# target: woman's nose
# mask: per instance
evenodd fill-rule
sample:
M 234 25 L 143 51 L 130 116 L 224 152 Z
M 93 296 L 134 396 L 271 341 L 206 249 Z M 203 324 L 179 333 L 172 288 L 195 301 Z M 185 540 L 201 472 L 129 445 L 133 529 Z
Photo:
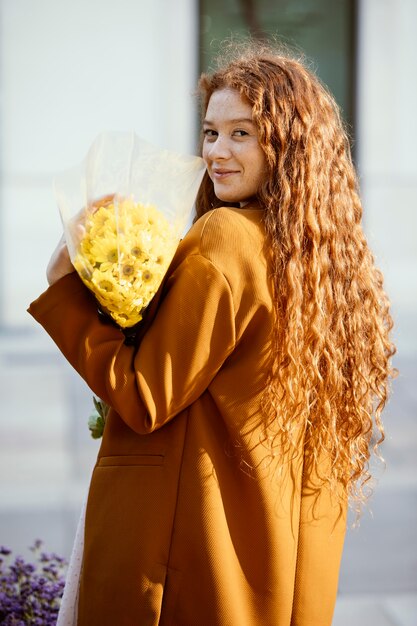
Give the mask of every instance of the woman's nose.
M 231 148 L 229 138 L 218 134 L 215 141 L 209 145 L 209 155 L 211 160 L 225 159 L 231 157 Z

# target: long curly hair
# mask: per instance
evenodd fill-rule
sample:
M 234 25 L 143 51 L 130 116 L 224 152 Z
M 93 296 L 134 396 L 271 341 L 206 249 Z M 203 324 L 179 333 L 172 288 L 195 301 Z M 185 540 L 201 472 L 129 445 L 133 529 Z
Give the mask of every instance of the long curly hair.
M 376 267 L 361 226 L 362 211 L 357 178 L 351 157 L 349 140 L 337 105 L 326 88 L 302 60 L 277 52 L 269 44 L 251 45 L 243 50 L 238 46 L 234 56 L 212 73 L 202 75 L 199 84 L 203 118 L 213 92 L 225 88 L 235 89 L 251 105 L 260 143 L 266 157 L 268 173 L 256 199 L 264 209 L 264 221 L 271 251 L 271 266 L 276 318 L 273 335 L 273 360 L 262 403 L 267 425 L 265 438 L 270 456 L 277 457 L 276 448 L 282 445 L 295 453 L 296 435 L 301 426 L 305 433 L 306 463 L 313 466 L 322 484 L 328 483 L 332 491 L 345 499 L 347 495 L 358 510 L 369 495 L 370 457 L 385 438 L 381 415 L 388 397 L 390 379 L 395 373 L 390 364 L 395 348 L 389 337 L 393 324 L 381 273 Z M 224 205 L 215 195 L 212 181 L 205 175 L 196 202 L 197 218 L 209 210 Z M 323 453 L 331 464 L 321 465 Z

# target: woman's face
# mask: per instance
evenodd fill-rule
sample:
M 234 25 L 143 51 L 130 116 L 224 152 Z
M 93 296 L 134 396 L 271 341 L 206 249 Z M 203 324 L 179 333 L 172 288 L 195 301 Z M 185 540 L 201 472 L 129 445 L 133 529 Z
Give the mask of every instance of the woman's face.
M 213 183 L 216 196 L 223 201 L 243 204 L 255 196 L 267 173 L 266 159 L 263 151 L 259 143 L 256 125 L 252 120 L 252 109 L 250 104 L 245 101 L 237 91 L 226 88 L 214 92 L 209 101 L 203 126 L 204 139 L 203 146 L 203 158 L 206 162 L 208 173 Z

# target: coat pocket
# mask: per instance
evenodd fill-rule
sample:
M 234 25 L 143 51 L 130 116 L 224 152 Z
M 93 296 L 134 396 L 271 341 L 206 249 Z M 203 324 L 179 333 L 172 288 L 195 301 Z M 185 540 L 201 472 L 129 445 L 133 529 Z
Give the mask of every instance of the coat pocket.
M 164 455 L 158 455 L 152 454 L 146 455 L 143 455 L 103 456 L 98 459 L 97 466 L 100 467 L 135 466 L 161 466 L 164 462 Z

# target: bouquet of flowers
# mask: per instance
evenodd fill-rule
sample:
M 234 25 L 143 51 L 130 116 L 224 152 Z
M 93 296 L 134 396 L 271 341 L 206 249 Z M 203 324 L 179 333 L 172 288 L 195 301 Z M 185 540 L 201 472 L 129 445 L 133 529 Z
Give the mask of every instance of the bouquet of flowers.
M 103 133 L 95 141 L 81 166 L 58 176 L 55 181 L 55 189 L 71 260 L 82 280 L 95 295 L 100 305 L 121 328 L 128 328 L 140 322 L 144 311 L 157 291 L 168 268 L 191 213 L 196 194 L 204 173 L 204 163 L 201 158 L 184 156 L 155 148 L 132 133 Z
M 86 216 L 85 225 L 85 232 L 78 247 L 73 263 L 83 281 L 95 294 L 99 302 L 122 328 L 131 326 L 142 320 L 142 312 L 147 306 L 155 294 L 169 265 L 178 243 L 178 233 L 163 215 L 152 205 L 145 205 L 128 198 L 106 202 L 99 202 L 97 208 Z

